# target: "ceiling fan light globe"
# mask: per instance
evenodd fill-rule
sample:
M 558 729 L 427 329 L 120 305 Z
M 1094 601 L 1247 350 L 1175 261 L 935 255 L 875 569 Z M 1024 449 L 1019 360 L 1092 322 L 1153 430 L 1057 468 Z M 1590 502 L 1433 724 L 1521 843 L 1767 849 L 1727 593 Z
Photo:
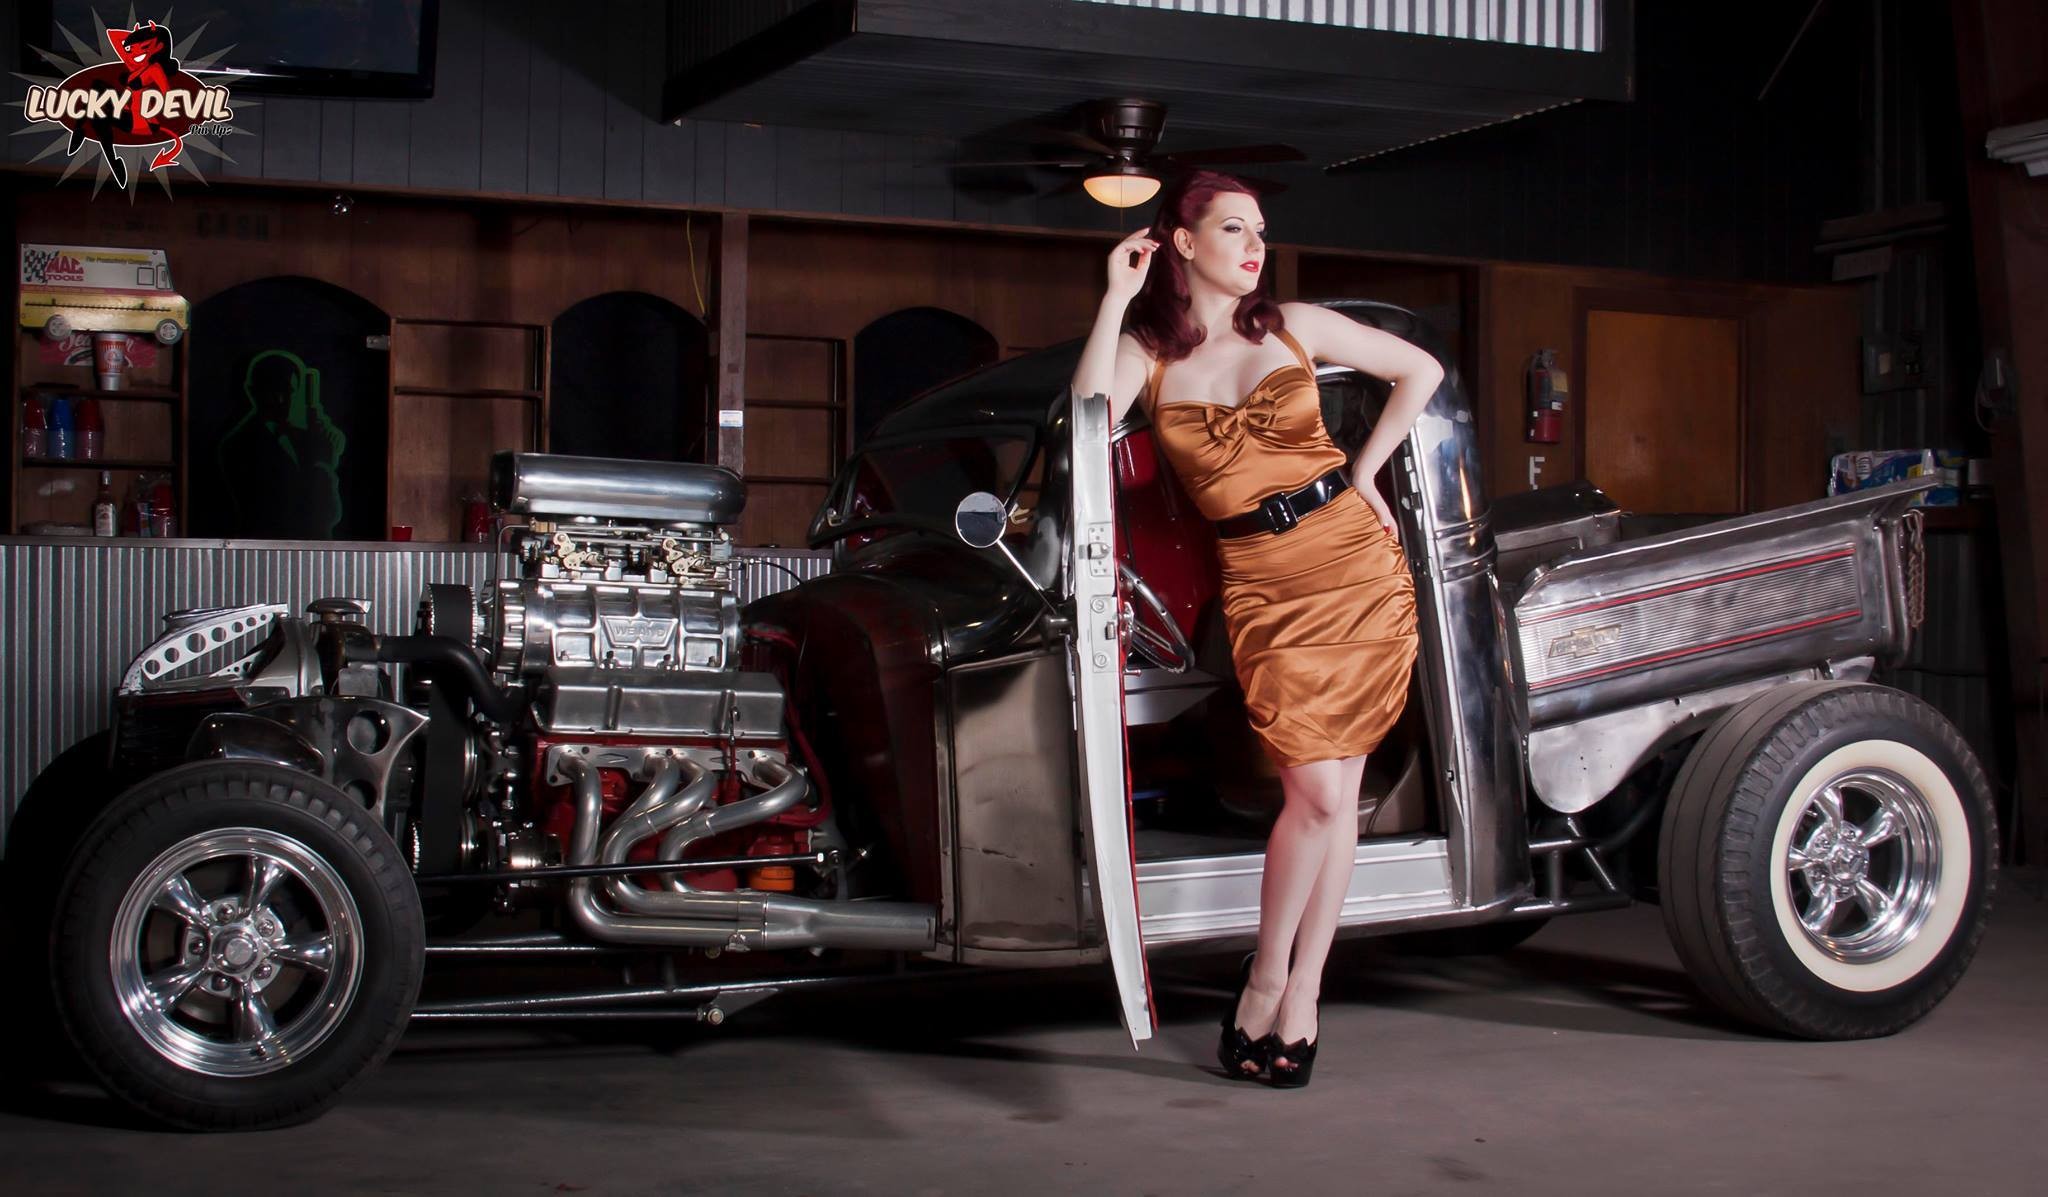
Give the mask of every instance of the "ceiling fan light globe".
M 1145 203 L 1157 195 L 1161 185 L 1158 179 L 1136 174 L 1106 173 L 1085 178 L 1083 185 L 1088 194 L 1096 201 L 1110 207 L 1127 208 Z

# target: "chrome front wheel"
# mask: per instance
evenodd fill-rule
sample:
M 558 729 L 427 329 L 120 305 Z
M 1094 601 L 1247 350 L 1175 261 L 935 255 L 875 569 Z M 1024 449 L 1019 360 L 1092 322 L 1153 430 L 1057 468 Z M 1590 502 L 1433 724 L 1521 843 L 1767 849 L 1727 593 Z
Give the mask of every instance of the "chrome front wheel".
M 270 764 L 206 760 L 146 778 L 115 801 L 89 830 L 58 891 L 51 951 L 52 991 L 65 1031 L 84 1062 L 113 1095 L 156 1120 L 192 1130 L 261 1129 L 304 1121 L 323 1111 L 394 1046 L 409 1017 L 423 971 L 424 935 L 417 891 L 396 845 L 359 801 L 315 777 Z
M 211 1077 L 257 1076 L 286 1068 L 328 1040 L 352 1004 L 362 973 L 361 916 L 343 878 L 331 864 L 296 839 L 263 828 L 238 827 L 200 833 L 168 848 L 129 886 L 117 908 L 107 960 L 122 1013 L 144 1041 L 168 1062 Z

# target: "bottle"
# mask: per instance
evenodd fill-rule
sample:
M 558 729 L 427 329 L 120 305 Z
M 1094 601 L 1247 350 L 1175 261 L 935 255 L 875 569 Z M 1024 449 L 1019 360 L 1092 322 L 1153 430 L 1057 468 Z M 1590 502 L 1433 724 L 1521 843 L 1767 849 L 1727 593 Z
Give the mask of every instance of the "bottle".
M 145 478 L 138 474 L 132 482 L 126 507 L 129 514 L 123 519 L 126 524 L 131 518 L 134 523 L 133 535 L 147 537 L 152 534 L 152 519 L 151 502 Z
M 100 474 L 99 488 L 93 507 L 93 527 L 95 536 L 112 538 L 117 534 L 118 510 L 111 483 L 111 472 L 103 470 Z
M 32 394 L 24 402 L 22 421 L 22 452 L 26 459 L 42 459 L 48 454 L 46 415 L 40 396 Z
M 171 477 L 167 474 L 157 474 L 151 478 L 150 485 L 152 529 L 150 534 L 155 537 L 168 538 L 175 534 Z
M 92 398 L 81 398 L 77 403 L 75 419 L 75 449 L 79 460 L 97 461 L 100 457 L 104 440 L 104 426 L 98 405 Z
M 48 438 L 47 445 L 49 458 L 59 460 L 72 459 L 74 446 L 74 426 L 72 410 L 66 396 L 56 395 L 51 398 L 47 411 Z

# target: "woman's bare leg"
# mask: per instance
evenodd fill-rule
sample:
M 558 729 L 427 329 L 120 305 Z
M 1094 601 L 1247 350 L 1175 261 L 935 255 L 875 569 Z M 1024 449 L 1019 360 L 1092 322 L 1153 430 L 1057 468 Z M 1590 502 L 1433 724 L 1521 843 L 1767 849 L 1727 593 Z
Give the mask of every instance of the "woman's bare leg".
M 1275 1030 L 1285 1043 L 1314 1038 L 1318 1033 L 1316 1005 L 1324 969 L 1352 875 L 1357 841 L 1357 801 L 1366 759 L 1363 755 L 1337 761 L 1339 776 L 1335 798 L 1343 808 L 1343 816 L 1331 819 L 1324 842 L 1325 854 L 1314 885 L 1307 899 L 1293 944 L 1292 964 L 1278 1009 Z
M 1258 951 L 1252 974 L 1237 1010 L 1237 1024 L 1256 1039 L 1272 1030 L 1285 993 L 1290 989 L 1290 960 L 1303 946 L 1298 935 L 1334 852 L 1334 844 L 1346 834 L 1355 845 L 1357 783 L 1363 757 L 1354 770 L 1348 761 L 1330 760 L 1281 770 L 1285 804 L 1269 838 L 1262 874 Z M 1327 949 L 1328 930 L 1323 932 L 1324 946 L 1317 956 L 1317 970 Z M 1345 872 L 1348 879 L 1350 852 L 1345 853 Z M 1334 914 L 1324 921 L 1334 927 Z M 1336 891 L 1339 903 L 1343 892 L 1341 885 Z

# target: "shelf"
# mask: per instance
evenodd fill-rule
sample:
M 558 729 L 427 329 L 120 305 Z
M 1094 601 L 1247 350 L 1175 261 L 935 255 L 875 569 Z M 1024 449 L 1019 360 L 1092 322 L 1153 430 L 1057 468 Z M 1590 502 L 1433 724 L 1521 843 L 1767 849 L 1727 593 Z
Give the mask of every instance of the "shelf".
M 54 394 L 68 398 L 92 398 L 96 400 L 134 400 L 176 402 L 180 393 L 173 388 L 145 387 L 124 388 L 117 390 L 105 390 L 94 388 L 80 388 L 64 384 L 25 384 L 21 388 L 22 394 Z
M 166 460 L 109 458 L 89 459 L 68 459 L 24 458 L 21 464 L 24 468 L 37 469 L 100 470 L 173 470 L 176 463 Z
M 392 387 L 392 394 L 400 396 L 423 396 L 457 398 L 514 399 L 537 400 L 543 398 L 539 390 L 408 386 Z

